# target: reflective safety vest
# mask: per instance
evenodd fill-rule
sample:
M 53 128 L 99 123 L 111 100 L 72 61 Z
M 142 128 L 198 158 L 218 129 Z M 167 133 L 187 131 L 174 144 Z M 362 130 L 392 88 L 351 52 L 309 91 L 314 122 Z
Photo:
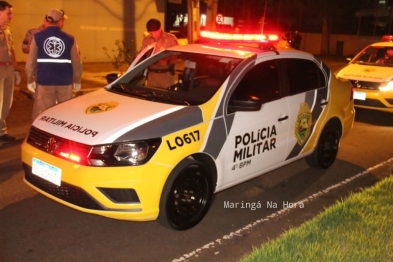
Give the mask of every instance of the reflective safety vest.
M 58 26 L 49 26 L 44 30 L 33 35 L 38 48 L 37 59 L 37 75 L 36 82 L 40 85 L 71 85 L 73 81 L 73 72 L 71 60 L 71 49 L 75 42 L 74 37 L 64 32 Z

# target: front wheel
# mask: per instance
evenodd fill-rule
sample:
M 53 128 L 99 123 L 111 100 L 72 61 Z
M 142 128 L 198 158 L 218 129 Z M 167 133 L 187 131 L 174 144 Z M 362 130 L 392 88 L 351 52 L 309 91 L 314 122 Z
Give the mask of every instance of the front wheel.
M 340 140 L 340 131 L 338 126 L 334 124 L 328 124 L 323 130 L 320 137 L 317 145 L 312 154 L 306 157 L 306 162 L 311 166 L 325 169 L 331 166 L 334 162 L 336 158 L 338 151 Z
M 207 167 L 200 162 L 189 159 L 183 161 L 173 170 L 166 183 L 161 198 L 160 205 L 159 222 L 177 230 L 186 230 L 198 224 L 203 218 L 207 212 L 212 201 L 213 189 L 210 173 Z

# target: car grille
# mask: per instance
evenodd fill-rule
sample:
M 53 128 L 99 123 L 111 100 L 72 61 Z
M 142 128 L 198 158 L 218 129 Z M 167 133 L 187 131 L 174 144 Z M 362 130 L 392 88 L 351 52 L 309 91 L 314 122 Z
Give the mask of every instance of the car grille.
M 104 210 L 104 208 L 100 205 L 86 192 L 82 189 L 78 187 L 62 182 L 62 186 L 58 186 L 37 176 L 32 173 L 31 167 L 26 164 L 23 164 L 24 169 L 25 173 L 25 179 L 30 183 L 36 187 L 55 197 L 72 204 L 83 208 L 95 210 Z
M 382 108 L 386 108 L 386 106 L 381 102 L 379 100 L 373 99 L 359 100 L 355 99 L 354 102 L 355 105 L 358 105 L 371 107 Z
M 29 144 L 36 148 L 37 148 L 50 154 L 64 159 L 73 162 L 69 159 L 61 156 L 61 152 L 66 152 L 71 153 L 76 152 L 81 158 L 79 164 L 88 165 L 87 161 L 87 157 L 91 149 L 91 146 L 79 143 L 60 137 L 51 134 L 41 130 L 32 126 L 30 130 L 27 142 Z
M 385 98 L 386 101 L 391 105 L 393 105 L 393 98 Z
M 352 81 L 353 86 L 356 88 L 370 90 L 379 90 L 380 83 L 376 82 L 372 82 L 358 81 Z
M 135 190 L 134 189 L 130 189 L 108 188 L 96 188 L 98 189 L 108 198 L 113 202 L 118 203 L 131 203 L 135 204 L 136 203 L 140 203 L 138 196 Z

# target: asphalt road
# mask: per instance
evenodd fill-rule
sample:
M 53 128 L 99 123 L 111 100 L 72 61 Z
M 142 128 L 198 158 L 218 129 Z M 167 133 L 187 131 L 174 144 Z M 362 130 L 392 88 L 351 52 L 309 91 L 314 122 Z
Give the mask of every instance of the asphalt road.
M 79 212 L 59 204 L 37 193 L 24 184 L 20 158 L 20 144 L 29 127 L 32 101 L 22 90 L 16 92 L 14 106 L 9 120 L 10 132 L 18 137 L 18 141 L 0 147 L 0 261 L 8 262 L 21 261 L 236 261 L 245 254 L 251 252 L 253 246 L 257 246 L 282 234 L 286 229 L 297 226 L 312 218 L 329 206 L 352 193 L 363 189 L 391 174 L 393 163 L 393 115 L 389 114 L 362 110 L 358 110 L 354 127 L 350 134 L 342 140 L 337 160 L 329 170 L 321 170 L 308 167 L 304 160 L 300 160 L 237 186 L 216 194 L 213 205 L 204 220 L 194 228 L 180 232 L 165 228 L 155 222 L 140 223 L 120 221 Z M 224 205 L 228 203 L 239 203 L 238 208 L 229 208 Z M 246 203 L 255 204 L 255 209 L 245 207 Z M 335 66 L 340 66 L 341 60 Z

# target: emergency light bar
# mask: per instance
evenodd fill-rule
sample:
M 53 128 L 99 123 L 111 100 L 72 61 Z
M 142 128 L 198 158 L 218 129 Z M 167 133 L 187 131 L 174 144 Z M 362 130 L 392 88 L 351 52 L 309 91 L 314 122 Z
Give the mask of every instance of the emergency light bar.
M 279 36 L 272 34 L 246 34 L 232 33 L 234 34 L 228 33 L 213 32 L 207 31 L 201 31 L 200 34 L 201 37 L 207 40 L 213 41 L 213 40 L 217 41 L 234 42 L 257 43 L 266 42 L 275 42 L 279 40 Z
M 382 37 L 382 41 L 389 42 L 393 42 L 393 35 L 383 35 Z

